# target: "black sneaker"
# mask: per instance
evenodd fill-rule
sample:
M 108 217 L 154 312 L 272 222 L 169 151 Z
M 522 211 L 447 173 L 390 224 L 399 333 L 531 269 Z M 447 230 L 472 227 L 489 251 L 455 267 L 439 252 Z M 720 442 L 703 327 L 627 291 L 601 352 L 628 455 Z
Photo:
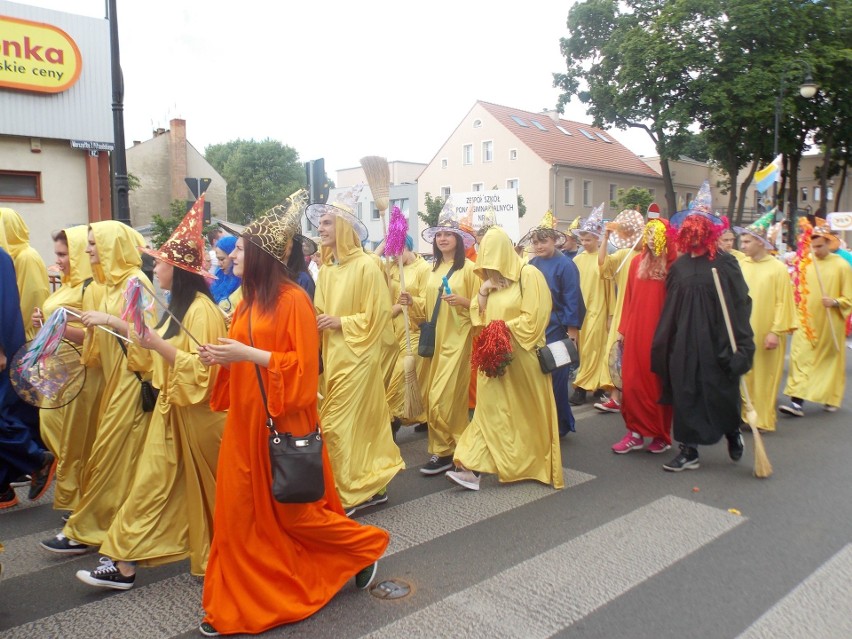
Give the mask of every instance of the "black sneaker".
M 368 500 L 349 509 L 346 513 L 347 516 L 350 516 L 356 512 L 364 509 L 386 503 L 388 500 L 387 490 L 383 489 L 381 492 L 374 495 Z
M 742 458 L 744 450 L 744 445 L 743 438 L 740 432 L 726 434 L 728 445 L 728 451 L 730 459 L 734 461 L 738 461 Z
M 675 458 L 663 465 L 664 470 L 672 472 L 679 472 L 686 469 L 697 469 L 700 467 L 699 460 L 698 449 L 682 444 L 680 446 L 680 452 Z
M 392 435 L 394 442 L 396 442 L 398 433 L 400 429 L 402 424 L 400 418 L 394 417 L 391 422 Z
M 49 487 L 54 477 L 57 461 L 54 455 L 48 451 L 44 451 L 44 457 L 42 465 L 38 470 L 33 473 L 28 498 L 32 502 L 42 497 Z
M 797 417 L 803 417 L 805 413 L 804 413 L 802 405 L 792 401 L 789 405 L 783 405 L 779 407 L 779 411 L 786 414 Z
M 67 523 L 73 513 L 69 511 L 62 515 L 61 518 L 63 522 Z
M 128 576 L 122 575 L 118 568 L 112 560 L 106 557 L 101 557 L 100 560 L 101 565 L 92 571 L 82 570 L 77 571 L 76 577 L 88 585 L 119 590 L 128 590 L 133 587 L 135 579 L 135 574 Z
M 28 474 L 24 474 L 17 477 L 8 484 L 13 488 L 28 486 L 31 484 L 32 477 Z
M 586 400 L 586 391 L 580 388 L 576 388 L 574 392 L 569 399 L 569 403 L 574 406 L 578 406 L 584 404 Z
M 40 542 L 40 546 L 48 551 L 60 554 L 73 555 L 79 555 L 84 554 L 93 549 L 90 546 L 76 542 L 68 538 L 64 534 L 60 533 L 53 538 Z
M 16 506 L 19 502 L 15 490 L 10 485 L 0 493 L 0 510 Z
M 210 623 L 206 622 L 202 622 L 199 626 L 199 632 L 204 636 L 209 637 L 213 637 L 220 636 L 220 634 Z
M 378 562 L 374 562 L 374 563 L 358 572 L 355 577 L 355 583 L 357 588 L 361 590 L 367 589 L 373 582 L 377 573 L 377 566 Z
M 428 462 L 420 468 L 420 472 L 424 475 L 429 476 L 437 475 L 453 468 L 453 455 L 443 456 L 439 456 L 433 454 Z

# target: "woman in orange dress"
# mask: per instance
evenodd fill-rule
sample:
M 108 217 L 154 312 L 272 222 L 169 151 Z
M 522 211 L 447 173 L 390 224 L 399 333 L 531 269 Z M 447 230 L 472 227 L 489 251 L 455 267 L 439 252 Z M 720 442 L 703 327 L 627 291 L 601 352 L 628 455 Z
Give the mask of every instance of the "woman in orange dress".
M 313 306 L 305 291 L 286 276 L 285 250 L 298 227 L 298 218 L 271 213 L 256 220 L 242 231 L 232 256 L 236 275 L 242 275 L 243 298 L 235 311 L 228 338 L 220 338 L 220 344 L 205 345 L 201 361 L 222 366 L 213 390 L 211 404 L 215 410 L 229 410 L 219 456 L 213 542 L 204 583 L 203 604 L 206 614 L 198 630 L 205 636 L 245 633 L 256 634 L 283 624 L 303 620 L 321 608 L 354 576 L 357 588 L 366 589 L 375 577 L 377 562 L 389 544 L 386 531 L 362 525 L 345 516 L 336 491 L 331 466 L 323 446 L 324 498 L 309 504 L 282 504 L 272 496 L 266 413 L 256 371 L 258 366 L 271 414 L 278 432 L 301 436 L 315 430 L 318 423 L 317 397 L 319 369 L 319 338 Z

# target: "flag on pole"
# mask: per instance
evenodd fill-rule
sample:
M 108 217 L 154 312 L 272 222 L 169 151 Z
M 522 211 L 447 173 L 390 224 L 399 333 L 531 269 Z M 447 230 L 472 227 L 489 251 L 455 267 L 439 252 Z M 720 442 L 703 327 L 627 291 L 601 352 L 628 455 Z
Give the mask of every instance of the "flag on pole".
M 769 165 L 757 171 L 754 176 L 756 187 L 759 193 L 765 193 L 779 177 L 782 164 L 782 156 L 780 153 Z

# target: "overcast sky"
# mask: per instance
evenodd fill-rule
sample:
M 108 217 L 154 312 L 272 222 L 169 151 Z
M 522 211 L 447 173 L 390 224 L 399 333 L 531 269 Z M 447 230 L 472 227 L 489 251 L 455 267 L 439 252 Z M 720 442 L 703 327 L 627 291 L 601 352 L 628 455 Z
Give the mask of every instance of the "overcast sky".
M 555 106 L 559 92 L 552 87 L 552 75 L 565 67 L 558 40 L 567 35 L 566 20 L 572 0 L 534 0 L 513 4 L 482 0 L 433 0 L 421 3 L 340 0 L 308 1 L 241 0 L 225 4 L 203 0 L 118 0 L 121 60 L 125 81 L 125 141 L 150 139 L 153 128 L 167 127 L 170 118 L 186 119 L 188 140 L 202 153 L 207 145 L 238 139 L 276 139 L 296 149 L 303 161 L 323 157 L 332 179 L 336 170 L 357 165 L 363 155 L 382 155 L 391 160 L 429 162 L 478 99 L 534 112 Z M 28 0 L 25 4 L 99 18 L 105 17 L 105 0 Z M 654 155 L 653 146 L 644 132 L 611 132 L 635 153 Z M 592 121 L 576 101 L 566 111 L 565 118 L 583 122 Z

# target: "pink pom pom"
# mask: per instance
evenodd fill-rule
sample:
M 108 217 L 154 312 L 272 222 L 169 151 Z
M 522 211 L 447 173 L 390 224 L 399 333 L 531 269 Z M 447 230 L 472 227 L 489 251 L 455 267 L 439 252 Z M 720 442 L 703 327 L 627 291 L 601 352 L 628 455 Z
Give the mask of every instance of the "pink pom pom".
M 389 223 L 384 251 L 384 255 L 389 256 L 397 256 L 402 254 L 405 248 L 405 241 L 408 230 L 408 221 L 397 206 L 394 205 Z

